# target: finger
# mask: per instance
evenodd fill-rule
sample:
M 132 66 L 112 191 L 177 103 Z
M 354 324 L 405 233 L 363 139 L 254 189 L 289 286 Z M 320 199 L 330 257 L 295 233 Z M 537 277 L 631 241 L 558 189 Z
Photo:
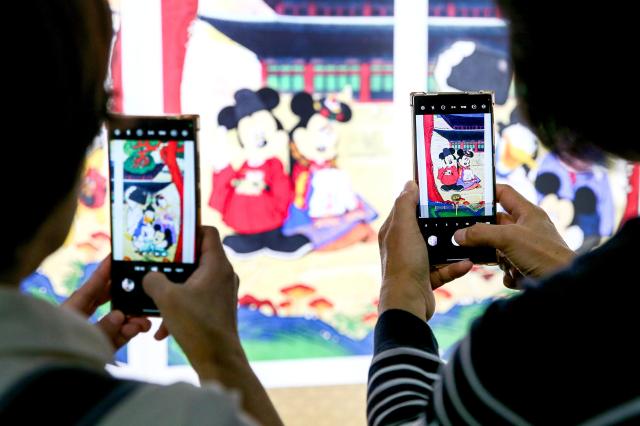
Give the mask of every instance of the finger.
M 110 254 L 98 266 L 90 278 L 63 303 L 64 307 L 70 308 L 83 313 L 88 316 L 92 315 L 97 307 L 109 300 L 110 260 Z
M 208 226 L 203 226 L 201 229 L 202 241 L 200 249 L 200 256 L 198 268 L 194 272 L 192 276 L 194 280 L 206 277 L 221 262 L 229 262 L 224 251 L 218 230 L 214 227 Z
M 454 239 L 459 245 L 471 247 L 482 246 L 491 247 L 506 252 L 510 245 L 517 240 L 517 225 L 496 225 L 490 224 L 478 223 L 473 226 L 457 230 L 454 234 Z
M 389 226 L 393 216 L 393 207 L 389 214 L 385 220 L 378 233 L 378 239 L 379 247 L 382 247 L 387 235 Z
M 498 203 L 500 203 L 503 208 L 516 219 L 520 216 L 527 213 L 529 211 L 535 206 L 531 203 L 523 196 L 511 187 L 511 186 L 503 184 L 496 184 L 496 196 Z
M 125 323 L 121 328 L 120 332 L 120 336 L 124 338 L 127 342 L 132 339 L 140 333 L 144 331 L 139 323 L 130 323 Z
M 473 263 L 468 260 L 464 260 L 437 269 L 431 272 L 431 288 L 434 290 L 445 284 L 463 276 L 469 272 L 473 268 Z
M 145 292 L 155 303 L 161 311 L 165 308 L 167 304 L 171 301 L 173 292 L 177 286 L 168 279 L 164 274 L 157 272 L 148 272 L 143 279 L 143 288 Z
M 125 315 L 120 311 L 116 310 L 110 312 L 106 315 L 99 321 L 98 321 L 97 325 L 112 343 L 116 348 L 119 347 L 116 342 L 117 339 L 120 334 L 120 331 L 125 321 Z
M 141 330 L 141 331 L 145 332 L 149 331 L 152 325 L 151 321 L 147 318 L 143 317 L 131 317 L 127 319 L 126 323 L 129 324 L 135 324 L 139 326 Z
M 398 197 L 394 206 L 394 220 L 402 221 L 404 223 L 414 223 L 417 229 L 416 209 L 419 199 L 419 192 L 417 184 L 412 181 L 408 181 L 405 185 L 404 189 Z
M 160 341 L 164 339 L 170 335 L 170 333 L 167 328 L 164 321 L 163 321 L 158 329 L 155 334 L 154 337 L 156 340 Z

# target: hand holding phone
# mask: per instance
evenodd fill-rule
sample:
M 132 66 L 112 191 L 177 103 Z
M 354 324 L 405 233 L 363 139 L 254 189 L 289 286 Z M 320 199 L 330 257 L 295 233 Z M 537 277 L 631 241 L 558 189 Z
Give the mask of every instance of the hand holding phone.
M 488 247 L 460 247 L 452 236 L 456 230 L 478 223 L 496 224 L 494 144 L 493 97 L 491 92 L 473 93 L 412 93 L 411 98 L 414 136 L 413 140 L 414 162 L 414 175 L 419 187 L 419 202 L 417 210 L 417 220 L 428 249 L 431 265 L 446 264 L 468 259 L 476 263 L 496 263 L 496 250 Z
M 139 117 L 114 115 L 107 120 L 109 152 L 111 203 L 112 256 L 111 289 L 113 308 L 130 315 L 159 315 L 158 309 L 142 288 L 142 278 L 149 272 L 163 272 L 171 281 L 183 283 L 197 267 L 197 244 L 196 231 L 199 224 L 199 194 L 197 138 L 198 116 Z

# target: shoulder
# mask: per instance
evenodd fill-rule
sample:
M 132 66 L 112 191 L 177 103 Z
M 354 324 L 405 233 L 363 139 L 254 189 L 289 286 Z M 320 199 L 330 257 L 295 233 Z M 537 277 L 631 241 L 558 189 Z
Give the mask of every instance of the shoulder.
M 228 391 L 216 384 L 207 384 L 201 388 L 187 383 L 181 382 L 166 386 L 144 384 L 126 399 L 114 408 L 103 420 L 103 425 L 139 424 L 170 425 L 198 425 L 207 423 L 221 425 L 254 425 L 251 419 L 242 411 L 239 395 L 233 392 Z

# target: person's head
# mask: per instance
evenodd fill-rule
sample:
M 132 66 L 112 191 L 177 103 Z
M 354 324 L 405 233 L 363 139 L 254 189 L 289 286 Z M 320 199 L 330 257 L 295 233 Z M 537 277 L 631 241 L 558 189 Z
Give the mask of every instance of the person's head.
M 9 109 L 4 114 L 3 147 L 3 165 L 0 169 L 0 180 L 3 184 L 2 221 L 5 225 L 0 246 L 0 281 L 15 281 L 29 273 L 49 254 L 61 245 L 68 232 L 75 209 L 82 165 L 88 148 L 97 134 L 106 113 L 108 96 L 104 85 L 107 72 L 112 31 L 110 10 L 105 0 L 26 0 L 14 4 L 11 10 L 22 26 L 28 25 L 28 35 L 19 36 L 7 45 L 3 100 Z M 20 19 L 29 16 L 28 22 Z
M 514 0 L 497 0 L 510 24 L 511 53 L 516 82 L 516 92 L 529 123 L 545 145 L 556 151 L 588 159 L 598 159 L 603 151 L 632 160 L 640 160 L 640 147 L 633 133 L 629 132 L 626 117 L 633 115 L 627 113 L 634 80 L 628 78 L 631 70 L 636 68 L 630 65 L 631 51 L 623 52 L 622 44 L 631 42 L 624 9 L 568 2 L 549 2 Z

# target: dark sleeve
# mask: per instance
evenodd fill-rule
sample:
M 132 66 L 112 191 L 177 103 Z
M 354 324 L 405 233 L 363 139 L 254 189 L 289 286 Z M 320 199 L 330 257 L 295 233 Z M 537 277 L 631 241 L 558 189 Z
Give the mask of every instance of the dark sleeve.
M 459 345 L 448 363 L 444 365 L 438 354 L 437 342 L 428 324 L 408 312 L 400 310 L 390 310 L 382 314 L 375 329 L 374 354 L 369 373 L 367 408 L 368 425 L 406 424 L 416 422 L 440 425 L 529 424 L 501 399 L 505 392 L 524 392 L 513 385 L 511 378 L 521 376 L 520 372 L 510 368 L 500 368 L 506 357 L 514 360 L 516 364 L 531 358 L 522 346 L 513 344 L 517 339 L 517 319 L 511 313 L 511 301 L 502 300 L 491 305 L 483 317 L 476 321 L 471 331 Z M 502 387 L 495 394 L 495 383 Z M 492 390 L 488 391 L 487 382 L 491 383 Z M 522 305 L 518 310 L 526 312 Z
M 611 416 L 638 416 L 638 375 L 634 367 L 640 357 L 638 345 L 629 338 L 637 319 L 638 285 L 627 272 L 611 265 L 634 264 L 636 255 L 635 246 L 640 235 L 640 220 L 636 220 L 619 235 L 600 248 L 579 258 L 568 268 L 544 279 L 514 297 L 493 302 L 472 325 L 470 331 L 456 348 L 446 365 L 439 362 L 435 340 L 427 324 L 404 311 L 388 311 L 381 316 L 375 331 L 375 351 L 369 375 L 368 418 L 369 425 L 402 424 L 419 420 L 423 423 L 450 425 L 481 425 L 576 424 L 595 419 L 592 424 L 612 424 Z M 635 403 L 636 412 L 630 414 L 630 403 Z
M 375 328 L 374 345 L 374 355 L 369 372 L 367 406 L 367 419 L 369 425 L 404 423 L 426 417 L 427 407 L 431 400 L 438 368 L 441 364 L 436 340 L 427 323 L 405 311 L 393 309 L 385 312 L 381 315 Z

